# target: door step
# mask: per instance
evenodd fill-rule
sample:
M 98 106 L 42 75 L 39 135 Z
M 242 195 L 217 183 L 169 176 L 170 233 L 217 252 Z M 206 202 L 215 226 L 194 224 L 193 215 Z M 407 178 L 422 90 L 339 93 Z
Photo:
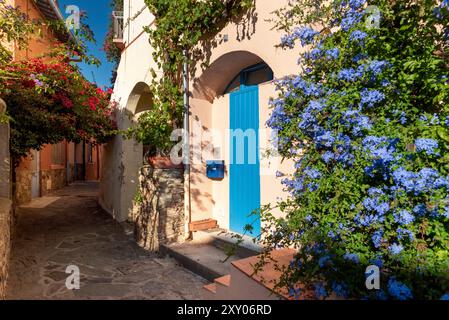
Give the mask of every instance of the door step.
M 251 238 L 244 238 L 242 242 L 236 245 L 237 241 L 230 233 L 226 233 L 219 229 L 214 230 L 202 231 L 194 232 L 193 240 L 180 244 L 160 245 L 160 253 L 163 255 L 169 255 L 175 259 L 186 268 L 195 273 L 212 282 L 216 279 L 224 276 L 230 274 L 232 266 L 232 262 L 245 258 L 257 255 L 261 252 L 261 248 L 253 243 Z M 235 248 L 233 255 L 229 255 L 232 248 Z
M 168 255 L 174 258 L 180 264 L 191 271 L 212 282 L 217 278 L 219 278 L 230 273 L 231 266 L 231 262 L 242 258 L 240 257 L 231 257 L 227 259 L 228 257 L 224 251 L 212 245 L 197 243 L 190 241 L 182 244 L 162 245 L 160 247 L 160 253 L 163 255 Z
M 244 236 L 240 238 L 236 237 L 236 234 L 220 229 L 213 230 L 199 231 L 193 233 L 193 242 L 198 243 L 204 243 L 211 244 L 222 250 L 228 254 L 231 250 L 237 256 L 241 258 L 245 258 L 253 256 L 258 255 L 262 252 L 262 247 L 258 244 L 253 242 L 253 238 L 248 236 Z

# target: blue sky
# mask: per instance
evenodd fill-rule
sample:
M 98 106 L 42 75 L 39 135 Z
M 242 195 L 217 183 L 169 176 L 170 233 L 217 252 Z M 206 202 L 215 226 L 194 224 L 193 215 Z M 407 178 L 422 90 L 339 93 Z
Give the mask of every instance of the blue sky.
M 111 13 L 110 0 L 59 0 L 59 6 L 64 17 L 70 15 L 64 12 L 67 5 L 75 5 L 79 7 L 81 11 L 86 12 L 88 17 L 86 21 L 94 33 L 97 44 L 88 44 L 89 53 L 99 58 L 102 63 L 100 67 L 92 66 L 81 63 L 80 64 L 81 69 L 85 77 L 90 81 L 94 82 L 94 76 L 97 83 L 100 87 L 104 86 L 111 87 L 110 78 L 113 65 L 107 61 L 105 53 L 102 49 L 103 41 L 108 31 L 109 21 Z

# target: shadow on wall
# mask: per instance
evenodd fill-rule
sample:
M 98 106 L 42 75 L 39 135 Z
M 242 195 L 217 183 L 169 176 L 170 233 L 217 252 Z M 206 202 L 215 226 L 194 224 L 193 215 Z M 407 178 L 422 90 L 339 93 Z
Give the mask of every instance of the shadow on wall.
M 250 40 L 256 31 L 256 25 L 258 20 L 258 16 L 256 10 L 256 4 L 249 11 L 238 16 L 229 21 L 224 21 L 222 25 L 219 29 L 222 30 L 228 23 L 232 23 L 236 25 L 236 39 L 239 43 L 244 40 Z M 206 35 L 207 39 L 200 42 L 198 46 L 192 51 L 192 61 L 196 62 L 198 61 L 202 61 L 201 65 L 202 71 L 206 70 L 209 67 L 212 51 L 220 45 L 221 45 L 229 40 L 222 34 L 218 33 L 219 34 L 212 34 Z M 196 65 L 192 65 L 190 71 L 192 79 L 194 79 L 196 72 Z

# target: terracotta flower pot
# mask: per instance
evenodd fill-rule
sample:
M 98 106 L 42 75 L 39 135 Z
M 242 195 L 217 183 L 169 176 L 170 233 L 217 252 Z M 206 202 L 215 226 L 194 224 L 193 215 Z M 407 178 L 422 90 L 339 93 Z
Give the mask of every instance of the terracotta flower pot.
M 183 164 L 175 164 L 171 161 L 170 157 L 148 157 L 148 162 L 153 168 L 158 169 L 183 169 Z

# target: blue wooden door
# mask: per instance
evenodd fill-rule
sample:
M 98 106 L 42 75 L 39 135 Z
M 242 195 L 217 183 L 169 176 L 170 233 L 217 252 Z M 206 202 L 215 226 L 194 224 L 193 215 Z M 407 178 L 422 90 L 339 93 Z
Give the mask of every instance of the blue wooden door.
M 260 179 L 259 138 L 258 134 L 259 126 L 259 91 L 257 86 L 248 87 L 242 86 L 239 91 L 230 94 L 230 164 L 230 230 L 237 233 L 242 234 L 245 232 L 245 226 L 249 224 L 253 226 L 252 234 L 247 233 L 248 235 L 257 236 L 260 234 L 260 216 L 252 214 L 254 210 L 260 208 Z

